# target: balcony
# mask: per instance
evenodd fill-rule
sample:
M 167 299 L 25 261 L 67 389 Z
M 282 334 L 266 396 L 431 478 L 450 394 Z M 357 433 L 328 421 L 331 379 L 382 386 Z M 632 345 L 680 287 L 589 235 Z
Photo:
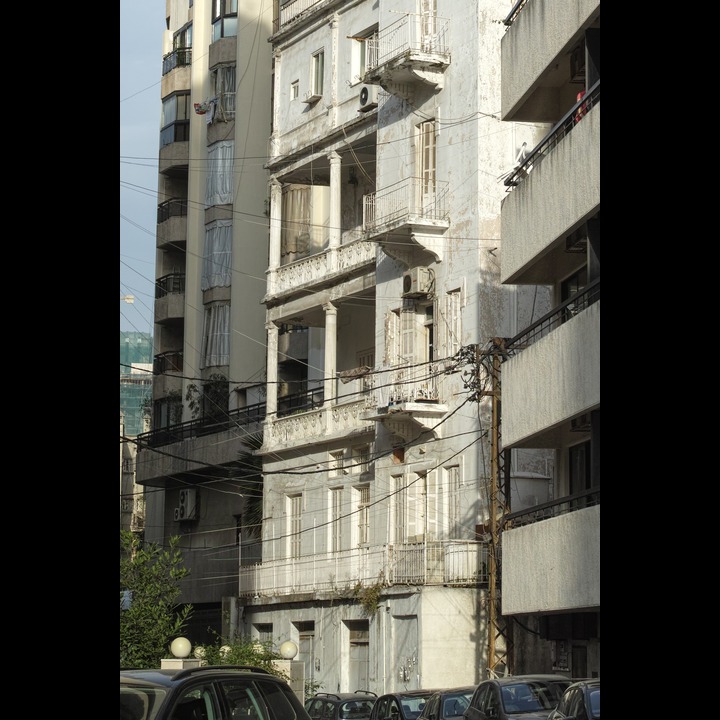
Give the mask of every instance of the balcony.
M 462 587 L 475 587 L 487 583 L 487 545 L 476 541 L 448 540 L 383 545 L 290 558 L 274 558 L 260 563 L 240 566 L 239 595 L 245 598 L 266 598 L 290 595 L 324 593 L 342 593 L 353 596 L 360 585 L 367 587 L 381 583 L 385 586 L 400 585 L 444 585 Z
M 600 607 L 600 489 L 596 488 L 507 515 L 501 537 L 502 559 L 502 615 L 557 611 L 570 612 Z
M 155 397 L 165 397 L 172 392 L 181 392 L 182 388 L 183 356 L 183 351 L 170 351 L 155 355 L 153 365 L 153 389 Z
M 505 344 L 510 357 L 502 363 L 503 425 L 503 444 L 507 448 L 565 447 L 578 441 L 577 434 L 573 435 L 572 419 L 600 407 L 600 280 L 597 279 Z
M 184 249 L 187 241 L 187 199 L 173 198 L 158 205 L 157 220 L 158 225 L 157 232 L 157 249 L 177 248 Z
M 429 182 L 421 177 L 410 177 L 363 197 L 363 227 L 368 239 L 379 243 L 385 253 L 409 265 L 424 264 L 442 260 L 443 254 L 443 237 L 449 226 L 447 203 L 449 184 L 444 181 Z
M 292 21 L 299 17 L 309 9 L 322 4 L 327 5 L 323 0 L 291 0 L 280 5 L 279 16 L 273 22 L 273 34 L 283 29 Z
M 599 79 L 582 99 L 574 103 L 561 119 L 523 160 L 505 176 L 504 183 L 510 193 L 502 202 L 501 231 L 503 240 L 502 283 L 552 284 L 569 272 L 573 264 L 565 252 L 567 229 L 598 212 L 600 205 L 600 83 Z M 527 233 L 527 217 L 533 218 L 533 233 Z M 563 203 L 555 202 L 562 197 Z
M 374 270 L 376 251 L 374 246 L 360 240 L 343 245 L 336 249 L 327 249 L 278 268 L 269 282 L 269 295 L 285 294 L 289 292 L 306 291 L 310 288 L 317 289 L 322 286 L 330 286 L 336 284 L 341 277 L 364 271 Z
M 155 314 L 154 319 L 155 323 L 160 324 L 180 320 L 184 317 L 185 285 L 185 273 L 174 273 L 162 277 L 156 280 L 156 289 Z
M 389 382 L 377 388 L 376 393 L 379 403 L 366 418 L 367 420 L 380 421 L 393 433 L 407 440 L 417 437 L 419 430 L 428 431 L 449 411 L 449 407 L 443 400 L 445 371 L 438 365 L 432 364 L 427 366 L 422 366 L 418 376 L 418 368 L 402 367 L 389 374 Z
M 291 446 L 300 446 L 344 437 L 350 434 L 373 431 L 373 426 L 365 416 L 374 404 L 374 397 L 359 384 L 356 391 L 345 393 L 343 397 L 336 396 L 331 404 L 323 405 L 324 390 L 320 388 L 289 396 L 278 398 L 278 410 L 277 417 L 267 417 L 264 430 L 264 443 L 261 452 L 268 453 L 284 450 Z
M 363 79 L 364 83 L 381 85 L 384 89 L 410 102 L 414 102 L 416 90 L 421 88 L 433 91 L 442 89 L 445 70 L 450 63 L 448 20 L 430 15 L 416 14 L 407 14 L 380 31 L 367 41 L 367 69 Z
M 174 93 L 190 89 L 191 85 L 192 48 L 179 48 L 163 56 L 162 64 L 161 97 L 165 98 Z
M 159 168 L 160 173 L 172 178 L 187 177 L 189 159 L 189 147 L 190 125 L 189 120 L 179 120 L 162 128 L 160 135 Z

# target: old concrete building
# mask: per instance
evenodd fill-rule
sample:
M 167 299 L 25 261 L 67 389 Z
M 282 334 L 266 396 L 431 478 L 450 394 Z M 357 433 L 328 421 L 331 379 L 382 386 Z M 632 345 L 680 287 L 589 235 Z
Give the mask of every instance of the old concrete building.
M 509 261 L 505 257 L 505 212 L 520 195 L 524 157 L 544 139 L 558 118 L 533 111 L 530 75 L 506 104 L 501 68 L 512 4 L 502 0 L 194 0 L 168 0 L 159 183 L 156 343 L 153 431 L 143 438 L 137 460 L 140 482 L 155 489 L 146 514 L 146 538 L 159 540 L 181 533 L 190 573 L 181 597 L 199 611 L 189 636 L 194 644 L 206 641 L 202 624 L 274 644 L 294 642 L 307 687 L 329 691 L 443 687 L 475 683 L 493 673 L 552 670 L 552 642 L 516 636 L 504 617 L 504 579 L 512 578 L 516 604 L 525 591 L 501 550 L 506 517 L 550 505 L 567 489 L 558 478 L 566 461 L 551 442 L 532 442 L 522 426 L 541 410 L 527 407 L 514 415 L 507 442 L 505 382 L 515 402 L 527 402 L 513 369 L 528 351 L 507 343 L 554 311 L 562 270 L 525 274 L 522 236 L 516 226 L 508 229 L 516 244 Z M 523 622 L 532 610 L 517 603 L 509 612 Z M 538 368 L 525 368 L 530 388 Z M 511 117 L 527 101 L 527 113 Z

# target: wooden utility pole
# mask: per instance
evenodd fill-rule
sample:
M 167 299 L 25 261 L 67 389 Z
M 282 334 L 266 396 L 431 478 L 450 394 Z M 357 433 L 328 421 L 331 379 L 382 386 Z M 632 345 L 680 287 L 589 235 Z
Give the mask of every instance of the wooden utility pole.
M 491 389 L 480 394 L 491 397 L 491 473 L 490 484 L 489 533 L 490 537 L 488 551 L 489 559 L 488 578 L 487 665 L 488 675 L 492 677 L 512 673 L 511 660 L 512 650 L 511 627 L 504 619 L 501 613 L 501 570 L 500 521 L 507 511 L 507 499 L 503 490 L 504 460 L 501 441 L 501 394 L 500 371 L 502 356 L 505 352 L 503 338 L 494 338 L 491 349 L 481 354 L 490 356 Z

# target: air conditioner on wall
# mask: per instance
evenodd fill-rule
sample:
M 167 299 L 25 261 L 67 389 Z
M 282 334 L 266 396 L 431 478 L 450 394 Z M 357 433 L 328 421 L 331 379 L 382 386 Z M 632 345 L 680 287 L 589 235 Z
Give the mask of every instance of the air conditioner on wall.
M 359 112 L 366 112 L 377 107 L 378 105 L 378 86 L 374 85 L 366 85 L 361 88 L 359 96 Z
M 415 267 L 403 273 L 403 288 L 402 297 L 409 298 L 426 296 L 432 291 L 433 275 L 429 268 L 423 267 Z
M 179 496 L 179 506 L 177 509 L 179 516 L 177 519 L 181 521 L 195 519 L 197 515 L 197 491 L 193 489 L 181 489 Z

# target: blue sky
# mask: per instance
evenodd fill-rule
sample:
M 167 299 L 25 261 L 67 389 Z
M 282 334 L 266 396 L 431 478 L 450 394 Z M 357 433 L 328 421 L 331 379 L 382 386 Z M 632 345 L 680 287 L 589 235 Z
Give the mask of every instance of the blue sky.
M 157 170 L 160 115 L 160 84 L 162 61 L 162 39 L 165 26 L 165 0 L 120 0 L 120 302 L 120 330 L 153 332 L 152 324 L 154 295 L 156 214 L 157 210 Z M 129 294 L 135 298 L 131 305 L 122 299 Z

